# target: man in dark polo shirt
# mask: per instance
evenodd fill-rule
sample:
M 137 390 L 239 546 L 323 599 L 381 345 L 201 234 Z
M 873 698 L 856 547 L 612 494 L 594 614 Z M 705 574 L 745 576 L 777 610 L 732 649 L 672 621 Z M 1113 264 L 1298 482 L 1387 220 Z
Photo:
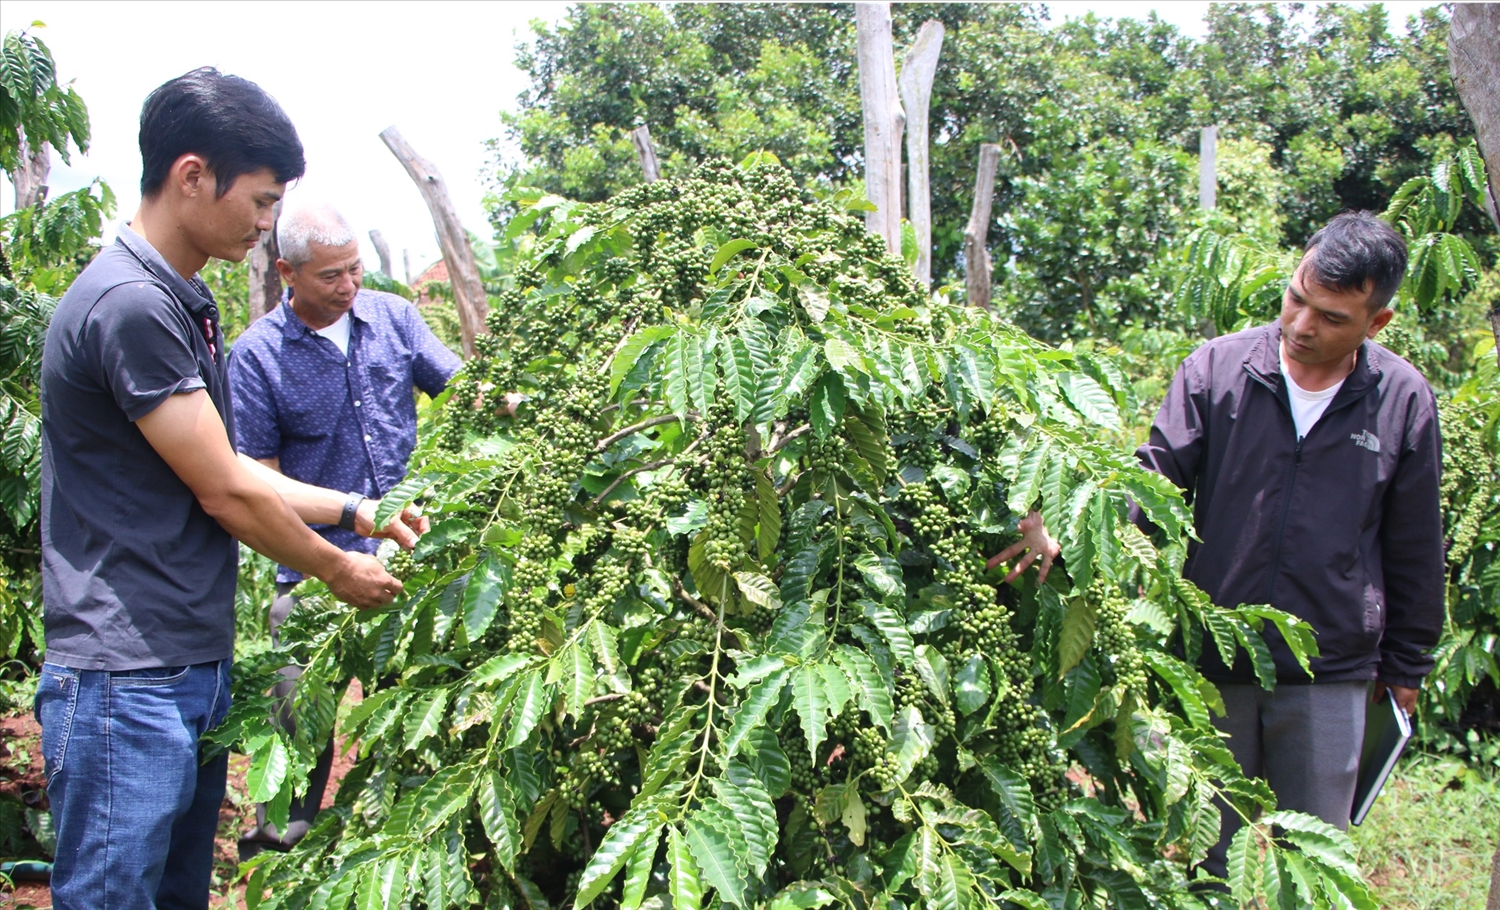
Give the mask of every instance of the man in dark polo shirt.
M 55 908 L 206 908 L 218 809 L 225 791 L 226 757 L 202 765 L 198 738 L 228 711 L 238 539 L 280 562 L 325 580 L 337 597 L 363 609 L 389 603 L 402 587 L 366 554 L 344 552 L 313 533 L 305 523 L 356 523 L 368 534 L 374 505 L 287 479 L 234 452 L 222 337 L 212 296 L 195 274 L 211 256 L 240 262 L 270 225 L 272 206 L 305 166 L 297 133 L 276 103 L 252 83 L 204 68 L 165 83 L 148 98 L 141 113 L 142 204 L 130 223 L 78 278 L 59 305 L 49 327 L 43 356 L 42 562 L 47 654 L 35 700 L 58 848 L 51 883 Z M 409 546 L 410 530 L 393 530 Z
M 416 442 L 417 418 L 413 389 L 438 396 L 462 361 L 436 338 L 411 302 L 392 294 L 362 289 L 362 264 L 357 236 L 342 216 L 330 206 L 308 206 L 284 212 L 277 225 L 279 270 L 288 289 L 279 307 L 253 323 L 235 343 L 229 366 L 239 452 L 295 480 L 378 499 L 402 479 Z M 242 861 L 264 848 L 285 849 L 300 840 L 319 811 L 333 757 L 331 740 L 314 767 L 305 796 L 292 802 L 287 830 L 280 833 L 266 822 L 264 807 L 258 807 L 256 826 L 239 840 Z M 269 614 L 273 638 L 296 603 L 292 590 L 303 575 L 286 564 L 278 567 L 278 596 Z M 314 528 L 326 541 L 342 549 L 374 553 L 377 543 L 332 524 Z M 274 695 L 288 697 L 301 668 L 287 667 Z M 293 723 L 289 708 L 284 710 L 282 723 Z

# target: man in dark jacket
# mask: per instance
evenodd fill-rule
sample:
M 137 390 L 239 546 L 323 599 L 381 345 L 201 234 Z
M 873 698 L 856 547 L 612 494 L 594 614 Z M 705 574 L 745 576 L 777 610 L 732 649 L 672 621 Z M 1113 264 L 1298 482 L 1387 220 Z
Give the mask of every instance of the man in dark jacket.
M 1186 491 L 1202 542 L 1192 545 L 1183 573 L 1222 606 L 1267 603 L 1310 622 L 1320 647 L 1309 679 L 1273 628 L 1266 633 L 1279 685 L 1271 692 L 1256 686 L 1246 653 L 1226 667 L 1215 648 L 1206 648 L 1199 667 L 1223 694 L 1227 715 L 1218 723 L 1245 772 L 1267 778 L 1282 808 L 1308 812 L 1341 829 L 1348 827 L 1371 680 L 1377 701 L 1386 691 L 1410 714 L 1443 625 L 1444 561 L 1439 495 L 1440 441 L 1434 393 L 1413 366 L 1371 340 L 1393 317 L 1388 305 L 1405 274 L 1405 243 L 1388 225 L 1366 212 L 1340 215 L 1311 238 L 1283 299 L 1278 322 L 1210 341 L 1184 360 L 1138 457 Z M 1225 851 L 1240 819 L 1227 811 L 1220 840 L 1204 866 L 1223 876 Z
M 1388 693 L 1410 714 L 1443 624 L 1444 558 L 1439 496 L 1440 442 L 1434 393 L 1412 366 L 1372 340 L 1394 315 L 1388 305 L 1406 273 L 1405 243 L 1388 225 L 1366 212 L 1338 216 L 1311 238 L 1286 292 L 1279 321 L 1209 341 L 1183 361 L 1139 456 L 1143 464 L 1176 482 L 1192 507 L 1200 542 L 1191 545 L 1183 573 L 1223 606 L 1266 603 L 1310 622 L 1320 650 L 1308 678 L 1273 627 L 1266 634 L 1279 685 L 1271 692 L 1257 686 L 1245 652 L 1227 667 L 1214 647 L 1205 648 L 1199 669 L 1220 688 L 1227 712 L 1218 725 L 1245 773 L 1266 778 L 1282 808 L 1310 813 L 1342 829 L 1349 823 L 1367 703 Z M 1050 555 L 1045 529 L 1033 528 L 1030 536 L 993 560 Z M 1226 850 L 1240 819 L 1227 810 L 1220 838 L 1204 867 L 1222 877 Z

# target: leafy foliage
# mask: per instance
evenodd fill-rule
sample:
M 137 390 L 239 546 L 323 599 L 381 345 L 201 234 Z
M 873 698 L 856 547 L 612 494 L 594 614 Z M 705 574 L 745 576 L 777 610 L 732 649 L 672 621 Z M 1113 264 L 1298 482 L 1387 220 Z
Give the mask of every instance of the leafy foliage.
M 1178 492 L 1096 437 L 1119 424 L 1123 381 L 1104 359 L 1038 344 L 990 315 L 925 299 L 857 218 L 800 190 L 779 166 L 706 164 L 689 177 L 631 189 L 600 205 L 522 194 L 511 229 L 536 238 L 493 310 L 479 353 L 450 384 L 441 421 L 381 513 L 423 498 L 435 525 L 414 552 L 390 559 L 410 592 L 390 610 L 354 616 L 321 596 L 307 596 L 280 634 L 305 671 L 294 694 L 295 736 L 273 727 L 264 693 L 283 654 L 252 664 L 219 742 L 242 740 L 252 755 L 249 785 L 278 821 L 330 728 L 357 739 L 358 764 L 294 853 L 257 858 L 247 899 L 256 906 L 623 906 L 1072 906 L 1078 900 L 1128 907 L 1197 907 L 1185 870 L 1218 838 L 1220 797 L 1246 815 L 1275 802 L 1263 784 L 1243 778 L 1209 723 L 1218 693 L 1170 648 L 1244 644 L 1268 672 L 1259 630 L 1270 621 L 1303 653 L 1312 653 L 1308 627 L 1271 609 L 1220 609 L 1180 578 L 1180 546 L 1161 552 L 1124 518 L 1127 496 L 1178 539 L 1188 516 Z M 1305 817 L 1277 814 L 1245 830 L 1231 888 L 1283 902 L 1370 904 L 1342 834 Z M 1069 573 L 1046 586 L 1004 586 L 982 560 L 1012 536 L 1015 517 L 1037 506 L 1060 533 Z M 522 389 L 531 399 L 512 424 L 473 406 L 485 388 Z M 350 676 L 361 679 L 368 697 L 339 718 L 332 707 Z
M 89 122 L 86 108 L 80 96 L 70 87 L 57 84 L 55 66 L 49 49 L 34 33 L 25 29 L 8 32 L 0 44 L 0 169 L 13 173 L 21 164 L 21 146 L 23 137 L 33 150 L 45 142 L 56 150 L 64 162 L 69 162 L 69 146 L 74 144 L 80 152 L 88 152 Z
M 41 611 L 31 605 L 40 599 L 36 591 L 37 541 L 41 436 L 40 405 L 36 390 L 40 373 L 42 344 L 49 316 L 56 301 L 0 279 L 0 377 L 0 542 L 6 555 L 0 562 L 0 662 L 42 647 Z
M 104 221 L 115 211 L 115 197 L 108 185 L 96 179 L 90 186 L 48 199 L 0 218 L 0 248 L 4 257 L 0 264 L 0 274 L 8 272 L 7 277 L 49 295 L 60 296 L 97 251 Z
M 1484 210 L 1485 174 L 1484 163 L 1475 146 L 1471 144 L 1458 149 L 1454 155 L 1435 163 L 1429 175 L 1412 178 L 1398 190 L 1384 216 L 1407 237 L 1411 262 L 1401 292 L 1403 297 L 1422 311 L 1430 310 L 1445 299 L 1458 296 L 1479 279 L 1480 259 L 1467 240 L 1450 232 L 1470 207 L 1463 205 L 1468 201 L 1475 212 Z
M 39 499 L 41 431 L 38 385 L 47 323 L 60 294 L 95 251 L 103 220 L 113 211 L 114 197 L 107 185 L 97 181 L 91 186 L 0 217 L 0 673 L 7 684 L 36 660 L 43 646 L 39 567 Z M 70 143 L 85 152 L 88 144 L 88 117 L 82 101 L 72 89 L 57 85 L 53 61 L 45 44 L 27 30 L 9 32 L 0 43 L 0 164 L 12 177 L 22 162 L 22 138 L 36 148 L 45 141 L 67 162 Z
M 1500 732 L 1500 717 L 1495 714 L 1500 678 L 1500 551 L 1500 428 L 1500 384 L 1491 343 L 1477 345 L 1474 377 L 1441 406 L 1444 446 L 1443 498 L 1446 534 L 1449 542 L 1448 626 L 1437 652 L 1437 664 L 1425 693 L 1424 709 L 1435 723 L 1424 730 L 1428 742 L 1461 751 L 1479 751 L 1481 730 L 1493 736 Z
M 924 20 L 938 18 L 947 32 L 930 103 L 934 276 L 941 285 L 962 275 L 962 232 L 972 203 L 977 144 L 992 141 L 1003 147 L 989 232 L 997 304 L 1025 331 L 1048 340 L 1112 337 L 1122 324 L 1160 325 L 1176 322 L 1166 302 L 1173 285 L 1165 254 L 1206 221 L 1193 202 L 1200 126 L 1220 125 L 1218 233 L 1245 232 L 1258 248 L 1297 246 L 1338 211 L 1383 210 L 1403 183 L 1427 173 L 1474 134 L 1448 76 L 1446 13 L 1436 6 L 1412 18 L 1403 34 L 1395 34 L 1382 7 L 1219 4 L 1208 10 L 1206 37 L 1193 40 L 1155 17 L 1142 21 L 1085 16 L 1052 26 L 1035 4 L 913 4 L 892 7 L 898 61 Z M 531 184 L 575 198 L 598 202 L 642 179 L 627 131 L 648 124 L 666 175 L 681 175 L 707 156 L 765 148 L 788 166 L 800 184 L 821 193 L 857 188 L 863 140 L 853 60 L 854 31 L 847 6 L 641 4 L 579 7 L 519 48 L 518 64 L 532 77 L 519 114 L 505 124 L 524 160 L 496 160 L 499 175 L 522 173 Z M 1477 210 L 1466 210 L 1448 231 L 1473 241 L 1488 230 Z M 494 206 L 497 224 L 516 214 L 512 204 Z

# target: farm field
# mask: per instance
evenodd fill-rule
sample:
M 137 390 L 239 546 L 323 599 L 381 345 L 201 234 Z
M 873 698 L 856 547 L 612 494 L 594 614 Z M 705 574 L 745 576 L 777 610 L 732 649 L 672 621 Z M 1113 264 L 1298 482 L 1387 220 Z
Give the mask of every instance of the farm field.
M 196 347 L 231 355 L 239 416 L 359 425 L 345 442 L 376 474 L 285 494 L 332 541 L 333 494 L 344 503 L 338 526 L 368 534 L 399 517 L 428 529 L 408 552 L 387 541 L 375 561 L 322 550 L 380 581 L 383 600 L 320 568 L 271 639 L 276 565 L 241 544 L 230 715 L 203 742 L 231 755 L 212 878 L 213 907 L 702 910 L 1376 908 L 1483 907 L 1500 851 L 1500 343 L 1500 118 L 1483 67 L 1494 7 L 1434 7 L 1394 24 L 1381 6 L 1213 5 L 1200 36 L 1153 19 L 1051 18 L 1036 4 L 835 5 L 581 4 L 519 36 L 514 58 L 531 85 L 497 120 L 485 224 L 459 224 L 446 182 L 395 126 L 373 137 L 395 157 L 391 189 L 422 196 L 445 257 L 418 282 L 372 230 L 380 267 L 358 258 L 358 232 L 305 242 L 303 209 L 196 273 L 215 296 Z M 91 137 L 87 107 L 33 24 L 0 45 L 0 158 L 18 196 L 0 240 L 0 863 L 52 850 L 37 726 L 26 710 L 42 661 L 42 442 L 68 414 L 42 408 L 42 343 L 74 314 L 58 301 L 104 246 L 117 201 L 105 182 L 57 195 L 46 189 L 48 155 L 84 157 Z M 1347 833 L 1295 810 L 1239 766 L 1213 723 L 1242 696 L 1209 682 L 1234 674 L 1269 689 L 1376 662 L 1416 706 L 1415 737 L 1370 820 Z M 314 312 L 302 266 L 339 255 L 336 284 L 362 290 L 359 336 L 321 338 L 381 389 L 309 403 L 240 369 L 287 338 Z M 235 841 L 261 805 L 279 827 L 330 737 L 341 747 L 323 812 L 296 849 L 238 864 Z M 394 328 L 417 337 L 428 373 L 387 381 L 399 364 L 361 361 Z M 1314 236 L 1356 261 L 1353 285 L 1324 284 Z M 1244 818 L 1218 882 L 1206 874 L 1224 811 Z M 48 907 L 45 885 L 0 880 L 0 907 Z M 1306 424 L 1297 376 L 1316 378 L 1332 403 Z M 251 477 L 249 421 L 238 420 L 241 458 L 211 439 L 226 465 Z M 303 668 L 280 707 L 268 694 L 288 662 Z M 289 428 L 270 464 L 298 476 Z

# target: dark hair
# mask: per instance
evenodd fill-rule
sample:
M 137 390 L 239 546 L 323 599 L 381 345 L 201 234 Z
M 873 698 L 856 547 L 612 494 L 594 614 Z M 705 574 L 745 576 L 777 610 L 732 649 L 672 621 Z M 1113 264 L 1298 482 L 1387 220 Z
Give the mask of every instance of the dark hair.
M 1306 244 L 1304 258 L 1310 269 L 1310 276 L 1319 286 L 1338 291 L 1362 291 L 1371 286 L 1370 306 L 1374 311 L 1387 306 L 1404 279 L 1407 263 L 1406 242 L 1391 226 L 1370 212 L 1357 211 L 1340 214 L 1313 235 Z
M 252 82 L 236 76 L 222 74 L 212 67 L 203 67 L 164 83 L 148 96 L 141 111 L 139 141 L 143 164 L 141 190 L 143 198 L 150 198 L 160 191 L 174 162 L 184 154 L 193 153 L 201 156 L 216 178 L 216 195 L 223 196 L 240 175 L 269 167 L 281 183 L 300 178 L 305 171 L 304 149 L 290 120 L 275 100 Z

